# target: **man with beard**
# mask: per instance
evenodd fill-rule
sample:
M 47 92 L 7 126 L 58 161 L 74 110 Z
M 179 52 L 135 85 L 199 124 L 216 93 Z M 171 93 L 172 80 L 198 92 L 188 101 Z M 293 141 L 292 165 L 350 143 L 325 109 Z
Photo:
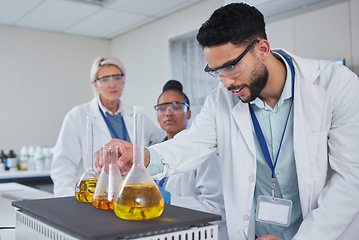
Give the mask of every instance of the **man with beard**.
M 159 178 L 183 171 L 195 170 L 216 148 L 219 153 L 221 167 L 218 172 L 222 179 L 228 231 L 230 239 L 326 239 L 356 239 L 359 233 L 359 146 L 359 99 L 358 95 L 359 85 L 358 77 L 345 67 L 326 61 L 303 59 L 283 50 L 271 50 L 266 35 L 263 15 L 255 8 L 238 2 L 217 9 L 198 31 L 197 39 L 202 47 L 208 64 L 204 70 L 220 80 L 218 87 L 209 94 L 201 111 L 189 129 L 178 134 L 172 139 L 145 149 L 145 163 L 149 165 L 149 170 Z M 121 148 L 121 156 L 118 163 L 122 170 L 128 170 L 132 162 L 132 144 L 113 139 L 109 144 L 119 144 Z M 102 161 L 98 161 L 98 167 L 102 167 Z

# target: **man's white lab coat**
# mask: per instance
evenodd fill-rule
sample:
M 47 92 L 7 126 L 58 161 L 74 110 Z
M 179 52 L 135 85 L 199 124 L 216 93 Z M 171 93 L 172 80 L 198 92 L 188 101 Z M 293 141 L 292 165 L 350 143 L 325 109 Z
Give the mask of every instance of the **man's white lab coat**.
M 299 230 L 295 237 L 297 240 L 308 239 L 356 239 L 359 233 L 359 81 L 357 76 L 345 67 L 325 61 L 303 59 L 292 55 L 295 72 L 294 103 L 294 150 L 303 220 Z M 207 98 L 202 110 L 193 123 L 191 128 L 176 135 L 174 139 L 152 147 L 158 152 L 165 162 L 164 175 L 195 169 L 212 152 L 218 147 L 221 166 L 221 172 L 225 205 L 227 225 L 230 239 L 254 239 L 254 216 L 252 207 L 256 176 L 256 153 L 248 104 L 243 103 L 220 83 L 217 89 L 211 92 Z
M 57 196 L 74 196 L 75 192 L 75 186 L 77 182 L 86 169 L 89 168 L 91 162 L 87 156 L 87 116 L 96 116 L 96 122 L 94 128 L 94 152 L 98 150 L 112 138 L 109 130 L 99 110 L 97 96 L 93 100 L 85 104 L 77 106 L 68 112 L 64 119 L 63 123 L 54 151 L 51 173 L 51 177 L 54 183 L 54 194 Z M 144 128 L 145 138 L 144 145 L 148 146 L 155 143 L 161 142 L 165 135 L 163 131 L 156 127 L 150 119 L 145 116 L 145 124 Z M 120 111 L 123 117 L 129 137 L 133 140 L 133 107 L 125 105 L 120 103 Z

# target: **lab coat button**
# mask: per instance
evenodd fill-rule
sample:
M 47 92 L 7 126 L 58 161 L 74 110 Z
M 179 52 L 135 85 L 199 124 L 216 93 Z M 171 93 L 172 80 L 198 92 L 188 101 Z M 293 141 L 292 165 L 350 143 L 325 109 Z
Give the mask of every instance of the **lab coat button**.
M 255 180 L 255 176 L 253 175 L 252 174 L 249 178 L 249 182 L 254 182 Z
M 244 215 L 243 220 L 247 221 L 251 218 L 250 217 L 249 215 Z

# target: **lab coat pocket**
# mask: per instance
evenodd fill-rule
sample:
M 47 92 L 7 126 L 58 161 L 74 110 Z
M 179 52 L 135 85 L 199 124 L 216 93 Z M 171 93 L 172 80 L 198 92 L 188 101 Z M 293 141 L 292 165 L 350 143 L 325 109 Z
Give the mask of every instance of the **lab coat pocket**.
M 307 131 L 306 136 L 307 134 L 307 146 L 309 150 L 308 152 L 309 158 L 310 171 L 311 171 L 310 175 L 315 183 L 320 183 L 320 186 L 326 180 L 327 174 L 328 163 L 327 148 L 327 135 L 328 133 L 326 129 L 319 131 Z
M 309 172 L 310 179 L 308 183 L 311 185 L 309 189 L 309 196 L 310 209 L 314 209 L 317 208 L 317 199 L 321 190 L 323 189 L 326 183 L 327 175 L 328 158 L 327 155 L 327 133 L 324 129 L 323 131 L 306 131 L 306 135 L 308 151 L 309 161 L 308 159 L 309 168 L 310 174 Z

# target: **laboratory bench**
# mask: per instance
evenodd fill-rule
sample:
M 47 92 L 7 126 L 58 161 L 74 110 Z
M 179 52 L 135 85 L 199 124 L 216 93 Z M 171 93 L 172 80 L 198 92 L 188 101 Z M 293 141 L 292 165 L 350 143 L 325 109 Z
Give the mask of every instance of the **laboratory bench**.
M 8 183 L 0 183 L 0 240 L 11 240 L 15 239 L 16 209 L 12 206 L 12 202 L 25 199 L 36 199 L 51 198 L 55 196 L 50 193 L 21 184 L 13 182 Z
M 0 183 L 9 183 L 14 182 L 28 186 L 34 188 L 45 191 L 51 193 L 53 193 L 53 184 L 52 180 L 50 176 L 50 170 L 44 170 L 42 171 L 8 171 L 0 172 Z
M 51 240 L 100 239 L 126 239 L 157 240 L 183 239 L 194 240 L 218 240 L 218 226 L 210 223 L 222 219 L 219 215 L 207 213 L 165 204 L 164 212 L 159 218 L 140 221 L 129 221 L 120 219 L 116 217 L 113 211 L 101 210 L 94 207 L 89 203 L 82 203 L 77 201 L 75 197 L 71 197 L 55 198 L 53 194 L 18 183 L 13 182 L 9 183 L 0 183 L 0 240 L 26 239 Z M 97 227 L 88 228 L 89 225 Z

